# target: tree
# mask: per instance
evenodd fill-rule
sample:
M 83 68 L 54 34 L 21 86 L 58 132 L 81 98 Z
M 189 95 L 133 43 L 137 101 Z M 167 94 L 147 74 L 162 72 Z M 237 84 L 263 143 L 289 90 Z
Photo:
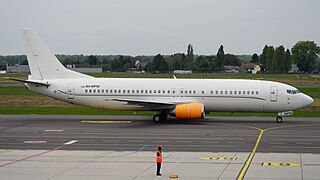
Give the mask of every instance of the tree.
M 193 64 L 194 60 L 194 58 L 193 47 L 190 43 L 187 48 L 187 57 L 188 65 L 188 69 L 192 69 Z
M 268 47 L 266 44 L 265 46 L 262 53 L 259 58 L 259 63 L 260 61 L 262 71 L 265 72 L 266 70 L 266 55 Z
M 251 61 L 253 63 L 258 63 L 259 59 L 259 57 L 255 52 L 252 56 Z
M 215 68 L 216 66 L 217 70 L 221 70 L 222 68 L 225 56 L 224 55 L 224 51 L 223 47 L 224 49 L 223 45 L 221 45 L 218 50 L 215 60 Z
M 164 58 L 161 54 L 159 54 L 157 55 L 153 58 L 153 60 L 151 65 L 151 69 L 153 73 L 157 73 L 157 72 L 161 73 L 162 72 L 166 72 L 168 69 L 168 65 Z
M 313 41 L 299 41 L 293 46 L 291 50 L 292 54 L 292 58 L 299 68 L 300 71 L 306 72 L 310 72 L 312 71 L 314 67 L 319 54 L 320 54 L 320 47 Z
M 91 65 L 97 65 L 97 57 L 93 55 L 90 55 L 88 58 L 88 63 Z
M 271 64 L 271 69 L 270 69 L 272 73 L 276 73 L 275 72 L 279 73 L 283 73 L 284 71 L 285 64 L 284 64 L 285 48 L 282 46 L 280 46 L 276 48 L 274 52 Z
M 284 56 L 284 71 L 287 73 L 291 68 L 292 61 L 291 58 L 291 54 L 289 49 L 287 49 Z
M 240 59 L 236 56 L 232 54 L 226 54 L 224 58 L 224 63 L 222 64 L 227 65 L 236 66 L 240 66 Z
M 274 47 L 272 46 L 268 46 L 268 47 L 266 51 L 266 71 L 271 71 L 272 67 L 271 68 L 273 57 L 274 51 Z

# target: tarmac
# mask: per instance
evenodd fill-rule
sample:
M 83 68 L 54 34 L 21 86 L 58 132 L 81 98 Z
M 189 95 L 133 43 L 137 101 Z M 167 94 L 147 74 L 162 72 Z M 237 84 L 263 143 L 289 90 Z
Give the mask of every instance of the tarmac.
M 301 179 L 320 179 L 320 118 L 284 118 L 283 123 L 279 124 L 271 117 L 212 117 L 199 121 L 177 121 L 172 119 L 160 124 L 154 124 L 150 116 L 118 116 L 46 115 L 0 115 L 0 180 L 34 179 L 125 179 L 171 179 L 175 177 L 179 179 Z M 164 159 L 161 178 L 156 176 L 155 149 L 160 143 L 164 147 Z
M 48 179 L 57 180 L 82 180 L 93 179 L 98 180 L 102 179 L 127 180 L 173 179 L 169 176 L 176 176 L 180 179 L 189 180 L 205 180 L 210 179 L 231 180 L 239 178 L 239 173 L 246 161 L 250 153 L 221 153 L 199 152 L 164 152 L 164 161 L 162 165 L 162 177 L 155 176 L 156 166 L 154 161 L 155 157 L 154 152 L 147 151 L 141 152 L 123 151 L 119 152 L 115 151 L 76 151 L 56 150 L 48 152 L 41 150 L 7 150 L 5 153 L 3 149 L 0 158 L 0 179 L 5 180 L 27 179 L 38 180 Z M 320 154 L 282 153 L 256 153 L 254 158 L 250 166 L 245 175 L 244 179 L 319 179 L 320 175 Z

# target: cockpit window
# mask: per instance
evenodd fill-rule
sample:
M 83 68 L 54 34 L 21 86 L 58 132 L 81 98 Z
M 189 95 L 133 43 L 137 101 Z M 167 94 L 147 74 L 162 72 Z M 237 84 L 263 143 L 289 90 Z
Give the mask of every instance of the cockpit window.
M 298 90 L 287 90 L 287 93 L 292 94 L 296 94 L 301 92 Z

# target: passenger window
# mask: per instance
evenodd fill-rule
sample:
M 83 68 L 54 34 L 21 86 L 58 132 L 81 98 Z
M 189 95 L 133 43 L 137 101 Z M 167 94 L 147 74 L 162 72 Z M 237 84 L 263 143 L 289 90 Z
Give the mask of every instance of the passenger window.
M 104 93 L 104 89 L 100 90 L 103 92 L 101 93 Z
M 189 94 L 192 94 L 192 92 L 193 91 L 189 90 Z
M 225 94 L 228 94 L 228 91 L 225 91 Z
M 243 91 L 243 94 L 245 94 L 245 91 Z
M 108 93 L 108 89 L 106 89 L 106 93 Z
M 234 91 L 234 94 L 237 94 L 237 91 Z
M 232 91 L 230 91 L 230 94 L 232 94 Z
M 218 91 L 215 91 L 215 94 L 218 94 Z
M 124 93 L 127 91 L 123 90 L 123 94 Z
M 223 94 L 223 91 L 220 91 L 220 94 Z
M 202 94 L 204 94 L 204 90 L 202 90 Z
M 94 89 L 93 92 L 94 93 L 97 91 Z
M 188 94 L 188 92 L 189 91 L 185 90 L 185 94 Z
M 156 90 L 154 90 L 154 93 L 156 93 Z
M 162 93 L 165 94 L 165 90 L 163 90 Z
M 196 94 L 196 92 L 197 91 L 193 90 L 193 94 Z
M 250 91 L 247 91 L 247 94 L 250 95 Z
M 173 94 L 175 94 L 175 90 L 173 90 Z
M 91 93 L 92 91 L 90 88 L 89 92 Z
M 113 93 L 113 90 L 111 88 L 110 93 Z
M 183 91 L 181 89 L 180 94 L 183 94 Z
M 158 90 L 159 95 L 161 92 L 161 90 Z
M 97 92 L 100 93 L 100 89 L 98 89 Z
M 168 90 L 167 93 L 170 94 L 170 90 Z
M 137 93 L 139 93 L 139 90 L 137 90 Z
M 128 95 L 130 92 L 130 90 L 127 90 Z
M 254 93 L 254 91 L 251 91 L 252 96 Z
M 238 91 L 238 94 L 241 94 L 241 91 Z
M 132 90 L 132 93 L 135 93 L 135 90 Z
M 87 91 L 89 90 L 85 89 L 85 93 L 89 92 Z

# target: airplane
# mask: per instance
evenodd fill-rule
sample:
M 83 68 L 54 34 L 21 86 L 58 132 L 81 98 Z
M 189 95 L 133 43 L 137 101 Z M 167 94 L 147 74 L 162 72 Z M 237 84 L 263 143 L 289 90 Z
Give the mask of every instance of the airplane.
M 206 114 L 213 112 L 272 112 L 277 113 L 276 122 L 281 123 L 283 116 L 293 115 L 293 111 L 308 106 L 315 101 L 309 96 L 302 93 L 295 87 L 282 83 L 270 81 L 260 80 L 222 79 L 180 79 L 174 78 L 170 79 L 160 78 L 97 78 L 67 69 L 60 62 L 32 29 L 22 29 L 21 31 L 28 61 L 30 67 L 31 73 L 26 80 L 11 78 L 10 79 L 24 83 L 28 90 L 56 99 L 64 101 L 72 104 L 103 109 L 116 110 L 149 111 L 153 111 L 158 112 L 152 117 L 155 124 L 166 120 L 168 116 L 173 116 L 177 119 L 204 119 Z

